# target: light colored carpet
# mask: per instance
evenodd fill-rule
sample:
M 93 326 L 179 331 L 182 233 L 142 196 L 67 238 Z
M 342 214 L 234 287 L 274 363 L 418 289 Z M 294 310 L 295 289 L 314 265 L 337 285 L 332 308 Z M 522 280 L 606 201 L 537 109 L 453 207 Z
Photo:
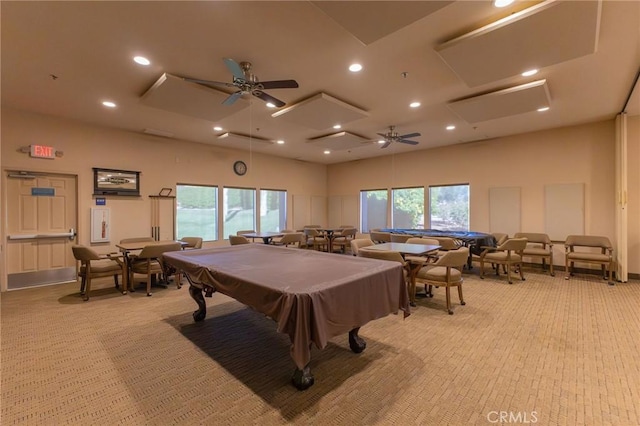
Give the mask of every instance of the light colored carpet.
M 228 297 L 218 294 L 208 300 L 207 320 L 194 324 L 190 313 L 197 308 L 186 288 L 157 288 L 149 299 L 143 291 L 120 296 L 107 278 L 96 282 L 89 303 L 81 300 L 77 283 L 8 292 L 1 295 L 1 425 L 128 425 L 435 425 L 498 424 L 500 417 L 513 423 L 536 423 L 544 425 L 640 425 L 640 281 L 610 286 L 594 275 L 579 275 L 566 282 L 561 272 L 554 278 L 528 267 L 524 283 L 517 278 L 511 286 L 505 278 L 480 280 L 475 274 L 465 274 L 464 294 L 467 306 L 459 306 L 455 288 L 452 294 L 455 315 L 446 315 L 443 289 L 434 289 L 434 299 L 419 298 L 411 316 L 392 315 L 366 324 L 359 333 L 367 342 L 367 349 L 358 356 L 349 350 L 346 335 L 334 338 L 324 350 L 313 349 L 311 367 L 317 383 L 300 393 L 289 382 L 295 366 L 289 356 L 289 337 L 275 332 L 275 323 Z

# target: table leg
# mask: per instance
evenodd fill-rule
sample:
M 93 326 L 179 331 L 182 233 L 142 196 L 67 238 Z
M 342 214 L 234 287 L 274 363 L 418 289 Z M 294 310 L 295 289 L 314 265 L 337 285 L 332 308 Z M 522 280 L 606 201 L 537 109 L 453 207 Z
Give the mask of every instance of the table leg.
M 204 321 L 206 314 L 206 303 L 201 289 L 190 284 L 189 291 L 191 297 L 195 300 L 198 305 L 199 309 L 193 312 L 193 317 L 195 322 Z
M 295 369 L 292 379 L 292 382 L 298 390 L 306 390 L 314 384 L 314 378 L 310 371 L 309 365 L 308 364 L 301 370 L 297 368 Z
M 360 353 L 364 351 L 366 347 L 366 342 L 362 338 L 358 336 L 358 334 L 360 327 L 352 329 L 349 333 L 349 343 L 351 350 L 355 353 Z

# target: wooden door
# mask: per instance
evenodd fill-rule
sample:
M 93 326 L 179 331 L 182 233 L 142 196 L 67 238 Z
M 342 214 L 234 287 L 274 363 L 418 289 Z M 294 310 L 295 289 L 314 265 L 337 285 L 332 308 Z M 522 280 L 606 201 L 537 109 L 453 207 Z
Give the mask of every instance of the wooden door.
M 71 248 L 75 241 L 75 230 L 77 226 L 77 185 L 75 176 L 35 174 L 25 173 L 21 174 L 9 172 L 7 176 L 7 259 L 8 289 L 12 289 L 71 281 L 75 281 L 76 265 Z

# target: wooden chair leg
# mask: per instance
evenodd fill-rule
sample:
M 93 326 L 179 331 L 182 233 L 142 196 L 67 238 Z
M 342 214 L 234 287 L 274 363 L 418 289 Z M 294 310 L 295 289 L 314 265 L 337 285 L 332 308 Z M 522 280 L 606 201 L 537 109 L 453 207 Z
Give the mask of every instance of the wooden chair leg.
M 147 296 L 152 296 L 151 289 L 151 280 L 152 274 L 148 273 L 147 276 Z
M 82 275 L 84 276 L 81 276 L 81 281 L 80 294 L 83 295 L 85 294 L 86 288 L 86 276 Z
M 446 292 L 446 302 L 447 308 L 449 315 L 452 315 L 453 313 L 452 308 L 451 310 L 450 291 L 450 286 L 447 285 L 445 288 Z
M 511 284 L 512 284 L 511 273 L 511 265 L 509 265 L 508 269 L 507 267 L 507 271 L 508 283 Z
M 523 266 L 521 262 L 519 265 L 518 263 L 518 267 L 521 279 L 523 282 L 525 279 L 523 273 Z
M 91 287 L 91 279 L 89 275 L 86 279 L 85 290 L 83 299 L 84 301 L 88 301 L 89 299 L 89 295 Z
M 458 292 L 460 303 L 461 305 L 465 305 L 466 303 L 463 298 L 462 287 L 461 285 L 458 285 Z

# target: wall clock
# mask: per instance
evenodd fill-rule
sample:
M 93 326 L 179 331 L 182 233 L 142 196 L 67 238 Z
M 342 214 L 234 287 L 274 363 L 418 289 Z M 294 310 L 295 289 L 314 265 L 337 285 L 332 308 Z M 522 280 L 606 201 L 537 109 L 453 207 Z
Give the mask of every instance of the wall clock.
M 242 161 L 236 161 L 233 166 L 234 171 L 237 175 L 241 176 L 246 174 L 247 170 L 247 165 Z

